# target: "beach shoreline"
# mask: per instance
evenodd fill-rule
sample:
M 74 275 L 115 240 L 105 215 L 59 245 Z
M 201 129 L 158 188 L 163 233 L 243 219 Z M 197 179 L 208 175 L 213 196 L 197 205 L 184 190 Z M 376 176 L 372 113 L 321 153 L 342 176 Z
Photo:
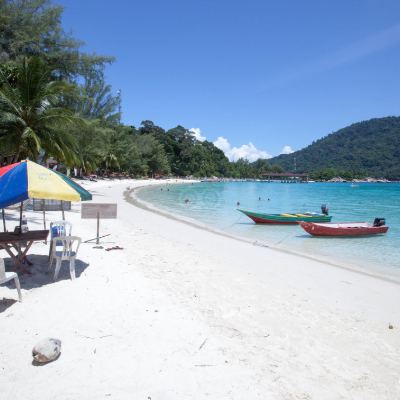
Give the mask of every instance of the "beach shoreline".
M 0 384 L 8 399 L 95 399 L 106 396 L 117 398 L 188 399 L 296 399 L 360 399 L 395 398 L 399 396 L 400 297 L 398 284 L 295 255 L 215 234 L 133 205 L 126 198 L 126 187 L 160 182 L 95 182 L 83 186 L 93 193 L 93 202 L 118 203 L 118 220 L 101 220 L 100 233 L 111 235 L 99 240 L 103 249 L 95 249 L 95 242 L 82 244 L 76 265 L 77 279 L 71 282 L 65 262 L 56 283 L 51 282 L 54 269 L 49 273 L 47 266 L 48 245 L 39 242 L 31 247 L 32 275 L 20 274 L 24 302 L 16 303 L 17 293 L 12 284 L 0 285 L 0 313 L 1 333 Z M 31 350 L 37 341 L 51 335 L 63 341 L 60 359 L 41 367 L 32 366 Z M 80 203 L 65 215 L 73 224 L 73 234 L 86 240 L 96 236 L 96 220 L 80 220 Z M 30 229 L 40 229 L 43 223 L 40 214 L 27 211 Z M 49 220 L 61 219 L 60 212 L 45 212 Z M 17 217 L 12 214 L 7 223 L 17 223 Z M 8 269 L 13 264 L 3 253 Z M 104 250 L 118 245 L 124 250 Z
M 326 258 L 313 256 L 284 246 L 280 247 L 273 243 L 263 240 L 255 240 L 252 238 L 244 236 L 240 236 L 230 233 L 225 232 L 214 227 L 209 227 L 199 221 L 167 211 L 139 198 L 135 193 L 149 186 L 139 186 L 131 190 L 129 194 L 125 194 L 126 200 L 135 206 L 143 209 L 189 225 L 197 228 L 206 230 L 218 235 L 252 244 L 256 246 L 265 247 L 278 251 L 294 255 L 315 261 L 320 262 L 340 268 L 358 273 L 386 281 L 396 284 L 400 284 L 400 276 L 380 274 L 375 271 L 373 272 L 358 265 L 349 263 L 345 264 L 333 261 Z

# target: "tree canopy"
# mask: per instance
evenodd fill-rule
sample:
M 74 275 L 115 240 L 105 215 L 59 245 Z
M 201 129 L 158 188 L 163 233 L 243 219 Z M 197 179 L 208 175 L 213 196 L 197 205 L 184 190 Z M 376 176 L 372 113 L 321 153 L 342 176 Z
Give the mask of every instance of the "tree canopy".
M 112 87 L 106 82 L 104 71 L 106 67 L 116 61 L 112 55 L 91 54 L 81 51 L 86 44 L 73 36 L 72 32 L 66 32 L 61 26 L 63 7 L 49 0 L 0 0 L 0 156 L 2 165 L 28 157 L 37 161 L 39 154 L 52 156 L 66 167 L 80 167 L 87 173 L 106 171 L 123 172 L 138 175 L 167 175 L 203 177 L 208 176 L 243 178 L 260 178 L 263 173 L 279 173 L 293 170 L 293 157 L 297 158 L 297 172 L 313 173 L 316 179 L 325 179 L 339 174 L 346 179 L 369 175 L 400 180 L 399 150 L 400 140 L 400 118 L 392 117 L 371 120 L 352 125 L 318 140 L 306 148 L 290 155 L 283 155 L 268 160 L 260 159 L 252 163 L 243 158 L 231 163 L 223 152 L 211 142 L 197 140 L 193 133 L 181 125 L 168 129 L 158 126 L 152 120 L 143 120 L 138 128 L 124 125 L 119 114 L 120 96 L 114 95 Z
M 22 57 L 18 65 L 17 84 L 11 84 L 6 76 L 0 68 L 0 144 L 3 151 L 12 156 L 12 162 L 17 162 L 20 156 L 29 157 L 35 162 L 43 149 L 52 154 L 67 165 L 71 165 L 79 159 L 74 150 L 76 139 L 63 128 L 69 125 L 76 124 L 83 125 L 83 121 L 75 116 L 72 111 L 57 107 L 61 96 L 73 90 L 76 86 L 64 81 L 52 81 L 50 78 L 52 70 L 47 67 L 40 58 L 34 57 L 28 58 Z
M 116 60 L 113 56 L 102 56 L 95 53 L 91 54 L 80 52 L 85 43 L 73 37 L 72 32 L 65 32 L 61 25 L 62 13 L 65 7 L 55 4 L 50 0 L 1 0 L 0 5 L 0 61 L 11 61 L 17 59 L 19 55 L 32 56 L 37 56 L 43 59 L 46 63 L 51 65 L 54 72 L 60 76 L 70 80 L 74 80 L 81 76 L 90 75 L 92 79 L 103 80 L 105 67 Z
M 338 176 L 338 171 L 349 177 L 358 177 L 372 176 L 376 178 L 384 178 L 394 180 L 400 180 L 400 117 L 387 117 L 373 119 L 356 123 L 332 133 L 314 142 L 302 150 L 293 153 L 272 158 L 268 160 L 271 164 L 281 165 L 286 171 L 293 171 L 293 159 L 296 157 L 297 171 L 309 173 L 320 171 L 327 167 L 333 169 Z

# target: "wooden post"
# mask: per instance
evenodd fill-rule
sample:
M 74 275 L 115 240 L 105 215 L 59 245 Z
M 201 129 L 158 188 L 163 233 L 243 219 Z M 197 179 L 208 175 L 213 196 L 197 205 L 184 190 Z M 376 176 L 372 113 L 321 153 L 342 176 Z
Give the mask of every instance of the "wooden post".
M 97 234 L 96 238 L 97 237 L 96 243 L 98 246 L 99 242 L 99 228 L 100 218 L 100 214 L 101 213 L 97 212 Z
M 63 199 L 62 201 L 61 199 L 62 212 L 62 216 L 63 220 L 65 220 L 64 205 Z

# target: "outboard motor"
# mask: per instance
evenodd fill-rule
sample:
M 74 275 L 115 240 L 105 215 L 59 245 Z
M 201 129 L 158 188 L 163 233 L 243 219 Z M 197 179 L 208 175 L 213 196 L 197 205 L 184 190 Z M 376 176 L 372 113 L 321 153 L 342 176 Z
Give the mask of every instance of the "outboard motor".
M 375 227 L 379 227 L 385 225 L 385 218 L 375 218 L 373 225 Z
M 326 215 L 327 217 L 328 213 L 328 206 L 327 208 L 326 204 L 322 204 L 321 208 L 322 214 Z

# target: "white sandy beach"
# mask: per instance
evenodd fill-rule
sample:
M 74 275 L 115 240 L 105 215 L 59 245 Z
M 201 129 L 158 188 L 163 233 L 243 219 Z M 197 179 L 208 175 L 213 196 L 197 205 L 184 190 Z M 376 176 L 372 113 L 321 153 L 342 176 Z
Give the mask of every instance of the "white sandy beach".
M 57 282 L 53 282 L 54 265 L 49 274 L 47 265 L 48 245 L 36 242 L 27 254 L 34 264 L 29 275 L 19 271 L 24 303 L 19 303 L 13 281 L 0 286 L 0 399 L 19 399 L 185 399 L 400 399 L 400 284 L 362 274 L 306 258 L 216 234 L 135 206 L 126 200 L 133 197 L 125 191 L 128 184 L 133 188 L 150 182 L 100 182 L 85 184 L 93 194 L 93 202 L 118 203 L 118 220 L 101 220 L 100 235 L 111 234 L 99 241 L 104 249 L 95 249 L 95 241 L 81 244 L 76 265 L 76 280 L 70 281 L 67 261 L 63 263 Z M 33 365 L 31 350 L 37 342 L 45 337 L 56 337 L 62 341 L 61 355 L 56 361 L 40 366 Z M 74 203 L 72 212 L 66 212 L 66 219 L 73 223 L 73 234 L 87 240 L 96 237 L 96 220 L 80 220 L 80 204 Z M 26 211 L 30 230 L 43 228 L 42 213 Z M 7 229 L 12 230 L 17 223 L 18 212 L 8 212 Z M 47 222 L 61 220 L 61 212 L 46 212 Z M 13 261 L 4 250 L 0 252 L 8 270 L 12 270 Z M 104 251 L 111 246 L 121 246 L 123 250 Z

